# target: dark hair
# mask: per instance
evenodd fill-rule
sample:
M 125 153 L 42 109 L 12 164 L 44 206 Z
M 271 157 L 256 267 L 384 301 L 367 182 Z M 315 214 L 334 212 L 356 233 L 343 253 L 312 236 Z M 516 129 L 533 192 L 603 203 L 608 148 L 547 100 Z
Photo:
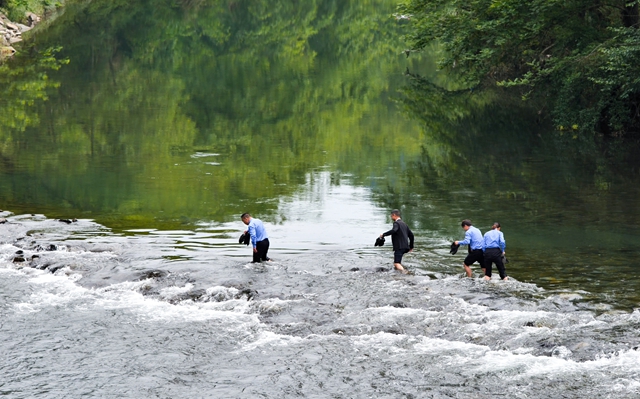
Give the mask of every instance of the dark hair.
M 400 216 L 400 211 L 397 209 L 393 209 L 391 212 L 392 215 Z
M 250 217 L 252 216 L 248 213 L 244 213 L 241 215 L 241 219 L 244 219 L 248 217 Z
M 499 222 L 494 222 L 492 226 L 492 229 L 501 228 L 501 226 Z
M 461 222 L 461 227 L 468 226 L 472 226 L 472 222 L 468 219 L 466 219 Z

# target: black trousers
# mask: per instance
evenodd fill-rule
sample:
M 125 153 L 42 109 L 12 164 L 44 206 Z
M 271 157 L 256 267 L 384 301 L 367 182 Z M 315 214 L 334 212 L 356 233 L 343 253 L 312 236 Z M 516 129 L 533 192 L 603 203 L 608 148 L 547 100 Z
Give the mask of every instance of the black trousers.
M 269 248 L 269 239 L 265 239 L 256 243 L 256 248 L 257 252 L 253 252 L 253 262 L 268 261 L 267 253 Z
M 501 279 L 507 278 L 505 267 L 502 260 L 502 252 L 500 248 L 487 248 L 484 253 L 484 267 L 486 268 L 485 275 L 491 278 L 492 272 L 492 263 L 495 263 L 500 275 Z

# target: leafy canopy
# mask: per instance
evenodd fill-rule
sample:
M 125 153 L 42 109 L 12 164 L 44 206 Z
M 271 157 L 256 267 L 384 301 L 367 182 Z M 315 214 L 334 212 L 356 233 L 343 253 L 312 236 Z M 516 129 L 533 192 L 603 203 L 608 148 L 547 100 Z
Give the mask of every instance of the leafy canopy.
M 517 89 L 523 99 L 535 98 L 545 111 L 547 105 L 556 125 L 579 131 L 583 137 L 617 136 L 638 135 L 640 124 L 640 46 L 638 5 L 640 1 L 616 0 L 606 2 L 578 0 L 409 0 L 398 7 L 411 22 L 411 30 L 407 36 L 413 51 L 424 49 L 436 41 L 442 49 L 439 67 L 455 74 L 470 87 L 499 85 Z

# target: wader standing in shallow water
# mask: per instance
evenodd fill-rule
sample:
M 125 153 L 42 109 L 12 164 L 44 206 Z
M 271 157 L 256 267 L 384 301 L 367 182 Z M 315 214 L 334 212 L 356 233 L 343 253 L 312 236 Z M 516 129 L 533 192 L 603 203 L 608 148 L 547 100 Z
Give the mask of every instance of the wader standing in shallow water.
M 394 209 L 391 213 L 391 219 L 394 221 L 392 229 L 380 235 L 382 237 L 391 235 L 394 253 L 394 268 L 406 274 L 407 272 L 400 263 L 404 254 L 413 250 L 414 246 L 414 235 L 405 222 L 400 219 L 400 210 Z
M 496 222 L 492 225 L 492 230 L 485 233 L 483 241 L 484 251 L 484 263 L 486 270 L 484 280 L 491 280 L 492 272 L 492 263 L 495 263 L 497 267 L 502 280 L 508 280 L 504 264 L 502 255 L 505 255 L 506 245 L 503 233 L 501 231 L 500 223 Z
M 465 231 L 465 239 L 462 241 L 455 241 L 454 245 L 469 245 L 470 252 L 464 260 L 463 264 L 467 277 L 472 277 L 472 271 L 470 267 L 473 263 L 478 262 L 481 268 L 485 271 L 483 245 L 483 237 L 481 231 L 472 225 L 471 220 L 466 219 L 461 222 L 461 226 Z
M 260 219 L 252 218 L 249 213 L 245 213 L 240 217 L 244 224 L 248 226 L 248 232 L 250 236 L 253 249 L 253 262 L 269 261 L 267 254 L 269 247 L 269 242 L 267 233 L 263 223 Z

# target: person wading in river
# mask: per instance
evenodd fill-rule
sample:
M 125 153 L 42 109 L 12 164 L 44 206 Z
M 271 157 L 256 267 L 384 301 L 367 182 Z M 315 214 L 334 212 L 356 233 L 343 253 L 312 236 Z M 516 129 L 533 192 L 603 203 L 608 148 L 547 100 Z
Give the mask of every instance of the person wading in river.
M 394 221 L 392 229 L 381 234 L 380 237 L 388 236 L 391 235 L 394 253 L 394 268 L 405 274 L 408 272 L 401 266 L 401 261 L 404 254 L 413 250 L 414 246 L 414 235 L 405 222 L 401 220 L 400 211 L 394 208 L 391 213 L 391 219 Z
M 470 267 L 473 263 L 478 262 L 481 268 L 485 271 L 483 248 L 483 237 L 481 231 L 472 225 L 471 220 L 466 219 L 461 222 L 461 226 L 465 231 L 465 239 L 462 241 L 455 241 L 454 245 L 469 245 L 469 252 L 466 258 L 464 259 L 463 264 L 467 277 L 472 277 L 472 271 Z
M 495 263 L 502 280 L 508 280 L 504 264 L 502 259 L 502 255 L 505 255 L 506 244 L 503 233 L 501 231 L 501 227 L 500 223 L 496 222 L 492 225 L 492 230 L 488 231 L 484 236 L 483 243 L 484 252 L 485 280 L 491 280 L 492 272 L 492 263 Z
M 248 232 L 250 236 L 253 249 L 253 262 L 269 261 L 267 254 L 269 247 L 269 241 L 267 233 L 263 223 L 260 219 L 252 218 L 249 213 L 245 213 L 240 216 L 243 223 L 248 226 Z

